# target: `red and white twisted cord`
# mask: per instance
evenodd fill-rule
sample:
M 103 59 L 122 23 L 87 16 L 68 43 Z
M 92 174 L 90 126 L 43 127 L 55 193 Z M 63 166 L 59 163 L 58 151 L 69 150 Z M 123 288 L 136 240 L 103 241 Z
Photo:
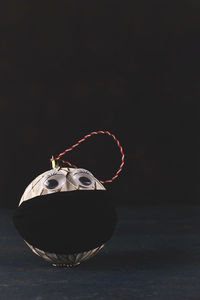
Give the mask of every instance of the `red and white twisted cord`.
M 101 134 L 106 134 L 110 136 L 114 139 L 118 146 L 120 150 L 122 157 L 121 164 L 118 170 L 114 176 L 111 179 L 107 180 L 100 180 L 101 183 L 108 183 L 113 181 L 117 178 L 119 174 L 122 170 L 124 163 L 124 153 L 122 147 L 117 139 L 113 134 L 108 131 L 94 131 L 96 132 L 91 132 L 91 133 L 85 136 L 75 144 L 69 148 L 65 150 L 61 153 L 55 158 L 56 160 L 60 159 L 63 155 L 72 150 L 87 139 L 88 138 L 94 135 Z M 76 166 L 67 161 L 63 160 L 61 161 L 66 164 L 74 168 L 78 168 Z

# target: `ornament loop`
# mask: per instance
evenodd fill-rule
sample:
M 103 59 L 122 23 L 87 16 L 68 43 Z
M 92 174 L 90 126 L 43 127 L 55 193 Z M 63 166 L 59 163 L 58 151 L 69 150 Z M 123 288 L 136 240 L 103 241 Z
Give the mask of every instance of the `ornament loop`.
M 113 181 L 117 178 L 119 174 L 122 170 L 124 163 L 124 153 L 122 147 L 117 139 L 113 134 L 108 131 L 94 131 L 96 132 L 91 132 L 91 133 L 85 136 L 75 144 L 69 148 L 65 150 L 56 157 L 57 158 L 52 157 L 51 161 L 52 163 L 52 167 L 57 165 L 57 162 L 63 155 L 72 150 L 76 147 L 81 143 L 85 141 L 85 140 L 93 135 L 102 134 L 106 134 L 112 137 L 115 141 L 120 150 L 122 157 L 121 163 L 119 168 L 115 175 L 110 179 L 108 180 L 100 180 L 101 183 L 108 183 Z M 78 168 L 76 166 L 67 161 L 63 160 L 62 161 L 62 162 L 74 168 Z
M 55 169 L 60 167 L 59 160 L 55 158 L 54 157 L 53 155 L 51 159 L 52 160 L 50 160 L 52 164 L 52 168 Z

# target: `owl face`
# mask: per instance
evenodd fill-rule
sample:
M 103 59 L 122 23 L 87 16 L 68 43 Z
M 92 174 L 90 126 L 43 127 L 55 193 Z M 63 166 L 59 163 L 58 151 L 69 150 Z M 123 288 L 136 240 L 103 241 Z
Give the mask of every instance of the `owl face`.
M 21 198 L 19 205 L 20 206 L 23 202 L 33 198 L 39 196 L 55 193 L 79 190 L 105 190 L 104 186 L 92 175 L 92 173 L 87 170 L 78 168 L 57 168 L 45 172 L 41 174 L 37 177 L 29 184 Z
M 25 190 L 23 195 L 13 217 L 14 224 L 28 246 L 32 249 L 34 253 L 55 264 L 76 265 L 82 261 L 86 260 L 95 255 L 112 236 L 116 222 L 116 215 L 115 210 L 110 200 L 110 194 L 106 190 L 99 180 L 96 179 L 89 170 L 74 168 L 67 168 L 57 167 L 41 174 L 32 181 Z

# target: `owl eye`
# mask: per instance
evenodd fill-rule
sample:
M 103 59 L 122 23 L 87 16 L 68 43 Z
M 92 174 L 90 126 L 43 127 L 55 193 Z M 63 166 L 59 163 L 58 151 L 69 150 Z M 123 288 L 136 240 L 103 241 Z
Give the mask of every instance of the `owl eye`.
M 66 181 L 66 178 L 64 174 L 55 174 L 51 175 L 47 175 L 47 176 L 43 183 L 44 187 L 49 190 L 54 190 L 58 189 L 63 186 Z
M 83 176 L 79 177 L 79 179 L 80 183 L 86 186 L 90 186 L 91 184 L 91 179 L 85 176 Z
M 94 178 L 92 174 L 88 171 L 83 169 L 78 169 L 80 170 L 77 170 L 71 174 L 73 180 L 76 185 L 79 185 L 83 187 L 88 187 L 86 188 L 90 187 L 94 185 Z

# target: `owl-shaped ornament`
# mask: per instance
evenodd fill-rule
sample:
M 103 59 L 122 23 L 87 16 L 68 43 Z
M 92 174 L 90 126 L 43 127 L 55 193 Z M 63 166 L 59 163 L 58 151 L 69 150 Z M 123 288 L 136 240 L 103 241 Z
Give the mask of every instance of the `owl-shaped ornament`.
M 95 178 L 91 172 L 85 169 L 75 167 L 68 162 L 63 161 L 71 167 L 62 166 L 60 157 L 77 146 L 87 138 L 92 135 L 101 133 L 108 134 L 115 138 L 112 134 L 107 131 L 98 131 L 86 136 L 76 144 L 59 155 L 56 159 L 52 158 L 52 169 L 45 172 L 36 177 L 26 188 L 20 200 L 19 205 L 14 214 L 13 219 L 16 228 L 26 243 L 34 253 L 41 257 L 55 266 L 71 267 L 76 266 L 96 255 L 111 238 L 115 229 L 117 219 L 115 209 L 109 192 L 105 188 L 101 181 Z M 122 157 L 122 163 L 119 170 L 112 179 L 104 182 L 112 182 L 118 175 L 121 170 L 124 163 L 124 155 L 121 147 Z

